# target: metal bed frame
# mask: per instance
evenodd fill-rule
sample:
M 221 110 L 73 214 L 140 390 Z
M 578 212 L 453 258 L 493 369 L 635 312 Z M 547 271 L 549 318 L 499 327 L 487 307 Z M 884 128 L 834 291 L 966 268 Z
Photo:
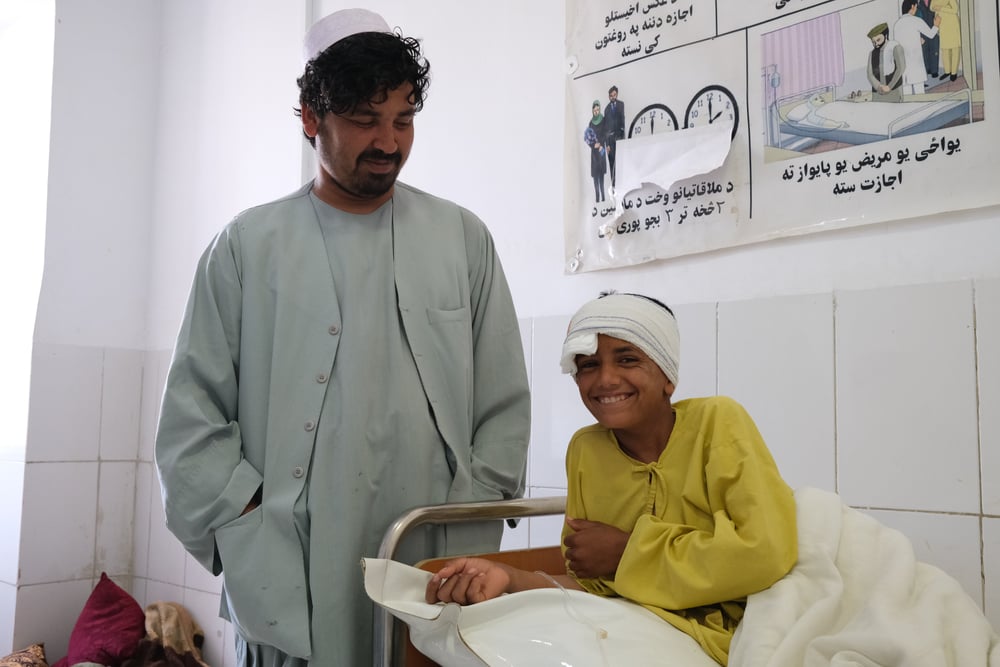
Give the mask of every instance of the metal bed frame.
M 499 520 L 535 516 L 565 514 L 566 496 L 447 504 L 420 507 L 411 510 L 402 515 L 390 526 L 382 540 L 378 553 L 379 559 L 392 559 L 398 544 L 409 530 L 425 524 L 442 524 L 488 520 Z M 394 620 L 389 611 L 376 606 L 373 631 L 374 667 L 392 667 L 396 649 L 393 645 Z

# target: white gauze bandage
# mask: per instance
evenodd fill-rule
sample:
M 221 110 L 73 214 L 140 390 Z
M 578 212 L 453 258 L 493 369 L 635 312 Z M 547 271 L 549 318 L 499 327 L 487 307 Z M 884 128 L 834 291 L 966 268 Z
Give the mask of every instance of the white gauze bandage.
M 572 318 L 562 349 L 560 363 L 562 371 L 575 376 L 577 370 L 575 362 L 576 355 L 590 355 L 596 352 L 598 345 L 598 333 L 629 342 L 637 346 L 656 363 L 675 386 L 678 382 L 680 341 L 677 323 L 672 314 L 656 303 L 641 296 L 614 293 L 585 303 Z

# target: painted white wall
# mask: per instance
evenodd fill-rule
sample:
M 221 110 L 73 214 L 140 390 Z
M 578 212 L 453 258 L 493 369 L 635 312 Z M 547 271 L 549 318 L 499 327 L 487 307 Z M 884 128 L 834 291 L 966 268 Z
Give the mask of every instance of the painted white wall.
M 434 79 L 404 180 L 470 207 L 491 227 L 511 283 L 529 353 L 535 413 L 529 479 L 531 496 L 563 493 L 562 454 L 568 433 L 589 419 L 554 362 L 569 313 L 603 287 L 643 291 L 677 304 L 685 345 L 684 396 L 727 391 L 750 406 L 790 481 L 849 490 L 852 502 L 870 505 L 903 524 L 914 512 L 943 528 L 926 552 L 966 583 L 1000 624 L 1000 581 L 953 551 L 996 552 L 1000 485 L 989 463 L 1000 460 L 996 374 L 996 306 L 1000 207 L 824 233 L 605 272 L 564 276 L 562 227 L 563 3 L 511 0 L 500 6 L 480 0 L 371 0 L 367 5 L 424 42 Z M 18 589 L 16 643 L 44 640 L 56 660 L 95 577 L 106 566 L 141 602 L 174 599 L 188 606 L 207 631 L 207 659 L 212 665 L 232 665 L 231 628 L 216 618 L 220 582 L 203 571 L 165 530 L 152 457 L 152 436 L 164 374 L 197 259 L 212 236 L 239 210 L 289 192 L 300 184 L 304 145 L 291 109 L 297 102 L 298 44 L 309 18 L 355 3 L 322 1 L 241 0 L 58 0 L 46 267 L 38 314 L 23 522 L 66 536 L 73 550 L 36 538 L 18 554 L 31 579 Z M 924 323 L 889 361 L 894 373 L 924 362 L 923 351 L 942 335 L 948 350 L 936 363 L 961 367 L 948 375 L 946 406 L 979 422 L 963 431 L 959 459 L 953 461 L 937 442 L 921 441 L 916 462 L 901 475 L 872 476 L 867 469 L 908 455 L 896 442 L 879 457 L 837 439 L 845 407 L 871 420 L 842 377 L 865 367 L 868 313 L 883 313 L 876 321 L 881 346 L 890 345 L 897 324 Z M 504 542 L 510 546 L 550 543 L 560 523 L 552 518 L 526 522 Z M 889 417 L 905 420 L 921 387 L 899 382 L 881 388 L 901 394 Z M 935 488 L 934 502 L 916 501 L 913 480 Z M 107 505 L 127 503 L 132 493 L 135 511 L 104 518 Z M 966 382 L 982 385 L 970 408 Z M 771 335 L 776 322 L 801 334 Z M 783 382 L 789 376 L 808 384 L 808 392 Z M 933 473 L 944 468 L 950 477 L 938 487 Z M 956 315 L 932 327 L 934 312 Z M 0 578 L 0 626 L 7 593 Z M 981 345 L 971 365 L 967 344 Z M 853 350 L 853 361 L 838 358 L 841 349 Z M 838 321 L 841 303 L 854 315 Z M 916 318 L 928 302 L 929 323 Z M 749 356 L 767 354 L 769 365 Z
M 0 280 L 5 286 L 4 323 L 0 333 L 0 342 L 4 350 L 3 383 L 0 387 L 0 537 L 0 647 L 0 651 L 12 643 L 16 601 L 29 411 L 29 393 L 35 316 L 43 271 L 53 51 L 54 0 L 10 0 L 0 4 L 0 80 L 5 101 L 0 106 L 0 218 L 5 222 L 4 242 L 0 244 Z
M 288 193 L 301 185 L 302 140 L 299 120 L 292 114 L 298 98 L 295 80 L 300 73 L 300 42 L 306 26 L 305 3 L 262 0 L 256 2 L 184 0 L 160 4 L 163 41 L 160 53 L 159 110 L 157 122 L 146 128 L 156 143 L 151 207 L 149 286 L 147 303 L 148 347 L 155 349 L 171 348 L 182 315 L 195 265 L 211 238 L 241 210 Z

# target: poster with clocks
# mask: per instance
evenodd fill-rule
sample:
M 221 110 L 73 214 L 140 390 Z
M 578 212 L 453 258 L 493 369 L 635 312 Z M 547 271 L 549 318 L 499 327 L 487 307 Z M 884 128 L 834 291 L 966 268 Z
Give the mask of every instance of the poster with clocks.
M 572 273 L 626 266 L 796 235 L 871 223 L 878 223 L 1000 203 L 997 166 L 990 155 L 1000 138 L 997 92 L 1000 86 L 996 0 L 618 0 L 566 1 L 567 35 L 565 272 Z

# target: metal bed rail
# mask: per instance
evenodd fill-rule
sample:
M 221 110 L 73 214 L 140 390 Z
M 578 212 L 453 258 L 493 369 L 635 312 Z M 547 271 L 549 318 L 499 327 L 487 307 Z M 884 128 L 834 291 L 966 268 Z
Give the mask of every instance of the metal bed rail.
M 415 508 L 400 516 L 388 529 L 378 550 L 378 559 L 392 559 L 398 545 L 407 532 L 416 527 L 427 524 L 442 524 L 488 520 L 493 519 L 499 520 L 544 515 L 565 514 L 566 496 L 554 497 L 513 499 L 509 500 L 445 504 Z M 394 655 L 393 636 L 393 619 L 390 612 L 376 605 L 373 631 L 374 667 L 391 667 Z

